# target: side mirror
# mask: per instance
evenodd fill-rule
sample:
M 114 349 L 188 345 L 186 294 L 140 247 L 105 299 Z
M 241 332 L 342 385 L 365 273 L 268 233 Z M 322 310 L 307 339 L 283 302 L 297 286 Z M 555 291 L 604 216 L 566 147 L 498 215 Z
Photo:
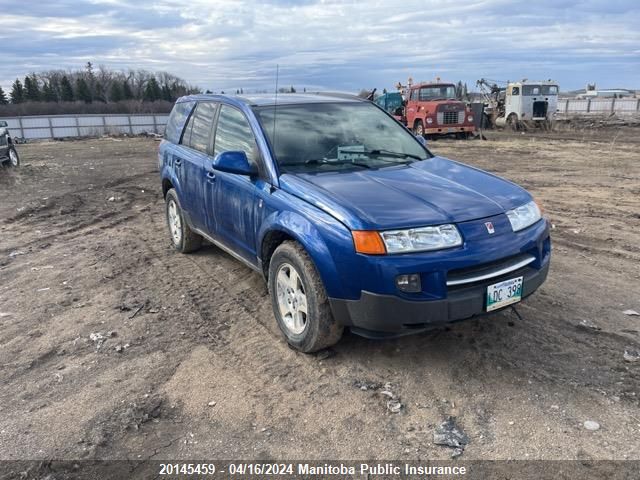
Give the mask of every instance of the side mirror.
M 415 135 L 415 137 L 425 148 L 427 145 L 427 141 L 423 136 L 419 135 Z
M 244 151 L 227 151 L 219 154 L 213 159 L 212 165 L 215 170 L 240 175 L 253 176 L 257 175 L 258 171 L 256 166 L 250 163 Z

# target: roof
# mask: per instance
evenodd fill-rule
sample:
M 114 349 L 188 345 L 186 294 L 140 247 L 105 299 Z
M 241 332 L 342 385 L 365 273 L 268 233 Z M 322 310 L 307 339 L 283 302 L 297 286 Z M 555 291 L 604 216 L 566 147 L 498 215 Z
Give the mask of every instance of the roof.
M 352 94 L 325 92 L 318 92 L 316 93 L 293 93 L 271 94 L 252 94 L 238 95 L 216 94 L 200 94 L 181 97 L 177 102 L 190 101 L 217 100 L 228 99 L 251 106 L 267 106 L 274 105 L 277 101 L 277 105 L 315 103 L 344 102 L 359 102 L 366 101 Z

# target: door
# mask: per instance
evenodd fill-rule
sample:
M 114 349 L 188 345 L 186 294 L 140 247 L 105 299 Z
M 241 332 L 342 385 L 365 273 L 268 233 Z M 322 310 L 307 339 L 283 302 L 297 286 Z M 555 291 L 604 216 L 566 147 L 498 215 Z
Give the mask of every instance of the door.
M 257 166 L 260 175 L 254 178 L 247 176 L 218 171 L 211 168 L 209 174 L 216 176 L 207 186 L 212 194 L 207 196 L 208 200 L 213 202 L 215 213 L 215 236 L 234 251 L 252 263 L 256 262 L 256 231 L 257 191 L 265 185 L 265 171 L 253 133 L 245 114 L 238 109 L 227 105 L 221 105 L 214 138 L 214 156 L 225 151 L 244 151 L 249 161 Z
M 213 126 L 217 105 L 212 102 L 199 102 L 187 123 L 174 163 L 181 187 L 182 193 L 181 201 L 183 210 L 188 214 L 191 225 L 197 229 L 208 231 L 208 216 L 213 213 L 205 209 L 206 181 L 205 167 L 208 163 L 212 149 L 212 140 Z

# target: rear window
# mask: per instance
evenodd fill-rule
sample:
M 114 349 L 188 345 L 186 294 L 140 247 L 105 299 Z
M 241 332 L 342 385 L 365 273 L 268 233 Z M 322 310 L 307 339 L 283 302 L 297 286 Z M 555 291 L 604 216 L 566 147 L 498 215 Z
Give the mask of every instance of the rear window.
M 183 102 L 175 104 L 169 117 L 167 125 L 165 129 L 164 138 L 173 143 L 178 144 L 187 119 L 193 107 L 195 102 Z

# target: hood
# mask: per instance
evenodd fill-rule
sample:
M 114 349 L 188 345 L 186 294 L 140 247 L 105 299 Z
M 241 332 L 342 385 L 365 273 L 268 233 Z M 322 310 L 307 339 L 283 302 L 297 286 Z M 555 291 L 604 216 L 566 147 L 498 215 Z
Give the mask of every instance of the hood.
M 406 165 L 367 170 L 313 173 L 283 174 L 280 178 L 281 188 L 291 194 L 303 199 L 336 218 L 351 229 L 363 229 L 380 230 L 464 222 L 499 214 L 528 202 L 532 198 L 524 189 L 510 182 L 480 170 L 440 157 L 430 159 Z

